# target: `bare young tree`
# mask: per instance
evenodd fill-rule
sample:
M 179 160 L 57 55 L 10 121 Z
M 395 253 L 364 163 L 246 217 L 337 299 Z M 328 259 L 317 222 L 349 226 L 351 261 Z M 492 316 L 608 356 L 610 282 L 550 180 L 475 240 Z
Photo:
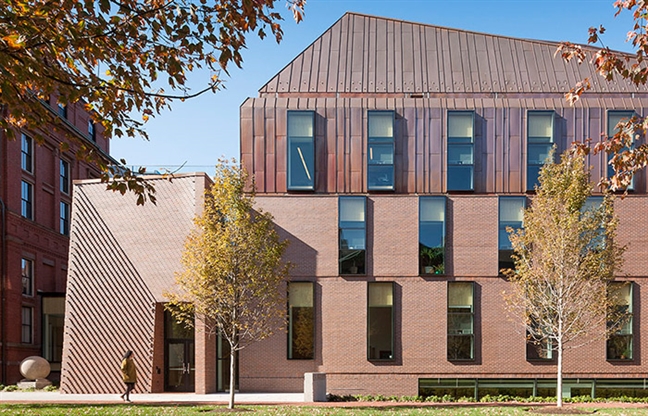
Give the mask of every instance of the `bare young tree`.
M 211 336 L 217 335 L 227 342 L 230 348 L 230 390 L 229 409 L 234 408 L 236 362 L 237 353 L 248 345 L 266 338 L 285 323 L 286 313 L 286 296 L 285 283 L 290 264 L 281 261 L 288 241 L 280 241 L 271 215 L 254 209 L 254 192 L 245 192 L 249 177 L 242 168 L 222 162 L 217 165 L 213 186 L 205 193 L 204 213 L 195 220 L 196 228 L 187 239 L 182 259 L 183 271 L 176 275 L 177 290 L 165 294 L 169 300 L 167 307 L 177 321 L 192 328 L 197 320 L 202 323 L 207 334 Z
M 526 333 L 530 342 L 541 344 L 557 352 L 557 406 L 562 407 L 563 354 L 566 350 L 579 347 L 617 331 L 624 320 L 624 312 L 615 314 L 614 301 L 608 294 L 609 284 L 620 271 L 624 249 L 616 243 L 617 218 L 614 214 L 613 195 L 606 193 L 599 207 L 588 202 L 592 192 L 583 155 L 564 153 L 559 163 L 553 163 L 553 151 L 540 173 L 539 186 L 531 205 L 524 213 L 524 229 L 509 230 L 515 268 L 503 271 L 510 282 L 510 289 L 504 293 L 507 309 Z

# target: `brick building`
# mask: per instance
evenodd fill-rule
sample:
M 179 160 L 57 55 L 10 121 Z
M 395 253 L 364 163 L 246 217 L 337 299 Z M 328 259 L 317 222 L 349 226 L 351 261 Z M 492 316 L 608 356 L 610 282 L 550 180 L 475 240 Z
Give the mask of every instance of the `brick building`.
M 648 90 L 622 81 L 600 82 L 588 66 L 553 58 L 558 43 L 511 38 L 347 13 L 241 106 L 241 161 L 256 180 L 258 206 L 273 214 L 280 234 L 291 241 L 286 258 L 295 264 L 288 287 L 288 331 L 240 352 L 239 390 L 243 391 L 300 391 L 304 372 L 326 372 L 328 391 L 335 394 L 415 395 L 420 392 L 473 396 L 509 389 L 523 395 L 554 393 L 556 362 L 549 350 L 528 344 L 525 335 L 507 319 L 501 294 L 507 285 L 498 270 L 510 263 L 510 246 L 504 229 L 521 225 L 521 208 L 530 202 L 540 167 L 552 145 L 561 152 L 573 142 L 613 131 L 618 121 L 634 114 L 647 116 Z M 148 378 L 141 388 L 147 391 L 181 389 L 202 392 L 221 390 L 226 379 L 219 343 L 200 334 L 180 334 L 164 316 L 153 285 L 172 285 L 173 256 L 163 255 L 166 272 L 144 276 L 135 249 L 123 249 L 133 267 L 133 281 L 147 286 L 146 311 L 131 312 L 113 329 L 109 317 L 92 317 L 108 330 L 67 337 L 64 361 L 71 374 L 86 375 L 84 382 L 64 384 L 64 391 L 116 391 L 119 381 L 100 381 L 114 369 L 122 348 L 132 339 L 139 339 L 139 364 Z M 565 354 L 565 394 L 613 395 L 622 386 L 627 394 L 644 394 L 647 368 L 642 356 L 648 342 L 639 325 L 646 309 L 648 201 L 645 171 L 634 177 L 631 193 L 615 207 L 620 218 L 619 239 L 628 246 L 623 279 L 631 281 L 623 298 L 634 320 L 609 341 L 601 340 Z M 102 296 L 117 272 L 106 273 L 98 289 L 85 276 L 82 258 L 69 277 L 81 286 L 66 303 L 71 310 L 65 327 L 71 334 L 84 326 L 83 310 L 96 298 L 122 302 L 114 292 Z M 209 185 L 206 179 L 164 187 L 181 222 L 158 214 L 162 241 L 188 232 L 185 214 L 175 198 L 186 193 L 192 204 L 183 209 L 195 214 L 199 201 L 197 190 Z M 126 231 L 137 222 L 120 223 L 95 216 L 72 219 L 80 230 L 101 222 L 128 248 L 134 245 Z M 594 79 L 592 90 L 571 108 L 562 94 L 587 75 Z M 593 183 L 608 174 L 606 155 L 590 155 Z M 88 189 L 80 212 L 92 212 L 109 201 L 92 198 L 91 182 L 76 189 Z M 75 362 L 95 351 L 102 344 L 102 357 L 89 372 Z M 129 326 L 127 316 L 146 316 L 147 326 Z M 141 242 L 140 249 L 150 257 L 156 248 Z
M 16 140 L 11 140 L 3 136 L 0 141 L 0 233 L 0 271 L 2 306 L 0 310 L 0 359 L 1 371 L 0 384 L 14 384 L 22 378 L 19 371 L 19 362 L 31 355 L 43 356 L 51 363 L 53 380 L 59 377 L 63 342 L 63 322 L 72 195 L 72 180 L 77 179 L 99 177 L 100 172 L 93 166 L 75 158 L 76 145 L 64 152 L 59 149 L 65 134 L 72 134 L 108 158 L 109 143 L 102 135 L 102 128 L 92 122 L 82 105 L 60 106 L 55 97 L 51 98 L 46 104 L 60 117 L 64 132 L 51 129 L 40 132 L 44 139 L 42 146 L 37 144 L 34 132 L 26 130 L 16 132 Z

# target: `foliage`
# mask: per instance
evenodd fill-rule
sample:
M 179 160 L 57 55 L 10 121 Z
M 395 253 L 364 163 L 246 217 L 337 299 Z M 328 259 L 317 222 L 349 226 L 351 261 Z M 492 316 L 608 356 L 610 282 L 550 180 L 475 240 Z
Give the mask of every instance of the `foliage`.
M 5 392 L 11 392 L 18 391 L 18 386 L 16 385 L 7 385 L 9 386 L 5 386 L 3 390 Z
M 588 44 L 600 44 L 599 48 L 587 48 L 568 42 L 562 42 L 556 53 L 560 53 L 564 60 L 569 61 L 576 59 L 579 64 L 588 61 L 593 65 L 595 71 L 607 81 L 611 81 L 616 77 L 627 80 L 637 86 L 646 85 L 648 81 L 648 67 L 646 60 L 648 54 L 648 2 L 640 0 L 615 0 L 616 16 L 625 11 L 632 14 L 634 23 L 626 38 L 632 45 L 635 53 L 631 54 L 614 51 L 604 45 L 601 39 L 606 30 L 603 26 L 589 28 Z M 603 140 L 590 147 L 590 140 L 584 143 L 575 143 L 575 148 L 582 154 L 605 152 L 611 155 L 610 163 L 615 173 L 613 177 L 602 179 L 600 185 L 608 187 L 612 190 L 626 189 L 631 183 L 633 174 L 648 165 L 648 144 L 638 142 L 648 131 L 648 118 L 636 116 L 629 120 L 623 121 L 617 126 L 617 131 L 611 138 L 603 134 Z M 586 78 L 577 83 L 564 97 L 573 105 L 587 91 L 591 89 L 592 79 Z
M 614 214 L 612 194 L 606 194 L 600 207 L 588 209 L 586 202 L 592 191 L 583 155 L 564 153 L 559 164 L 554 162 L 552 153 L 540 172 L 539 187 L 531 205 L 524 213 L 524 228 L 516 231 L 508 229 L 514 253 L 515 270 L 504 270 L 511 284 L 509 292 L 504 295 L 509 312 L 519 322 L 531 341 L 547 344 L 557 350 L 558 392 L 561 392 L 562 372 L 562 355 L 564 350 L 578 347 L 617 331 L 624 320 L 625 316 L 611 317 L 612 301 L 608 296 L 608 286 L 621 267 L 624 248 L 617 245 L 616 238 L 617 219 Z M 562 394 L 558 394 L 558 405 L 561 405 Z
M 169 300 L 167 306 L 176 320 L 188 326 L 193 326 L 197 320 L 208 335 L 217 335 L 230 344 L 232 366 L 236 363 L 236 353 L 251 343 L 268 337 L 285 322 L 285 281 L 290 266 L 281 260 L 288 242 L 279 239 L 270 214 L 254 209 L 254 191 L 246 192 L 246 187 L 249 183 L 247 174 L 243 168 L 236 166 L 234 161 L 230 164 L 221 160 L 217 166 L 213 186 L 205 192 L 204 212 L 195 219 L 195 229 L 187 238 L 182 259 L 183 271 L 175 275 L 178 291 L 165 294 Z M 232 367 L 230 384 L 231 400 L 229 405 L 233 407 L 234 381 L 236 370 Z
M 278 43 L 282 39 L 281 14 L 273 9 L 278 0 L 202 0 L 198 2 L 189 0 L 53 1 L 7 0 L 0 9 L 0 100 L 4 113 L 0 120 L 0 128 L 11 139 L 20 128 L 27 128 L 38 143 L 42 143 L 49 126 L 67 133 L 67 139 L 81 148 L 77 156 L 98 163 L 107 176 L 117 172 L 109 172 L 96 148 L 70 130 L 66 123 L 48 103 L 51 97 L 64 106 L 80 103 L 91 115 L 92 121 L 103 126 L 105 137 L 146 135 L 144 123 L 170 106 L 173 100 L 183 101 L 221 87 L 220 71 L 227 71 L 229 65 L 242 66 L 241 50 L 246 47 L 246 35 L 255 34 L 262 38 L 271 33 Z M 196 91 L 190 88 L 187 77 L 188 73 L 202 69 L 207 71 L 205 86 Z M 286 0 L 296 22 L 302 21 L 305 0 Z M 128 183 L 129 189 L 141 195 L 149 191 L 136 183 Z M 69 149 L 69 142 L 61 144 L 62 151 Z

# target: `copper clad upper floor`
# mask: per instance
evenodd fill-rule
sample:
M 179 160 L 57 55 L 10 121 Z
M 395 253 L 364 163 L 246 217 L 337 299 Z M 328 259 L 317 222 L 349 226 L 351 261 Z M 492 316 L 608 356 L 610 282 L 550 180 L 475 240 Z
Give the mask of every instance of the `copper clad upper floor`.
M 632 115 L 646 116 L 648 104 L 648 89 L 619 79 L 607 82 L 587 63 L 566 62 L 554 55 L 559 43 L 518 39 L 356 14 L 347 13 L 261 88 L 258 97 L 247 99 L 241 106 L 241 160 L 250 173 L 254 174 L 258 193 L 308 192 L 323 193 L 387 192 L 400 194 L 460 192 L 483 193 L 518 193 L 532 190 L 537 180 L 537 173 L 551 147 L 555 146 L 558 153 L 589 138 L 597 142 L 603 134 L 613 133 L 617 122 Z M 573 107 L 565 100 L 564 93 L 587 76 L 593 81 L 592 88 Z M 610 174 L 605 154 L 589 156 L 593 183 Z M 633 192 L 645 193 L 647 183 L 642 172 L 633 182 Z

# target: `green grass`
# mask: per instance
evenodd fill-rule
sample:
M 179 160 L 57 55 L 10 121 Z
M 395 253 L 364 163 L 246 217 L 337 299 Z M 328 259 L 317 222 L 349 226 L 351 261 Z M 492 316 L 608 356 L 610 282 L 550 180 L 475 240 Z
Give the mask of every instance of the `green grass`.
M 444 416 L 515 416 L 522 415 L 531 416 L 537 414 L 531 410 L 531 406 L 499 406 L 485 405 L 455 406 L 420 406 L 387 404 L 379 407 L 369 406 L 345 407 L 343 403 L 334 407 L 328 406 L 300 406 L 296 405 L 280 406 L 265 406 L 239 405 L 235 410 L 236 414 L 247 415 L 325 415 L 335 416 L 358 415 L 421 415 Z M 88 405 L 38 404 L 0 404 L 0 415 L 133 415 L 152 416 L 230 414 L 223 405 L 169 405 L 165 406 L 142 404 Z M 597 416 L 637 416 L 646 414 L 646 408 L 608 408 L 590 407 L 582 410 Z

